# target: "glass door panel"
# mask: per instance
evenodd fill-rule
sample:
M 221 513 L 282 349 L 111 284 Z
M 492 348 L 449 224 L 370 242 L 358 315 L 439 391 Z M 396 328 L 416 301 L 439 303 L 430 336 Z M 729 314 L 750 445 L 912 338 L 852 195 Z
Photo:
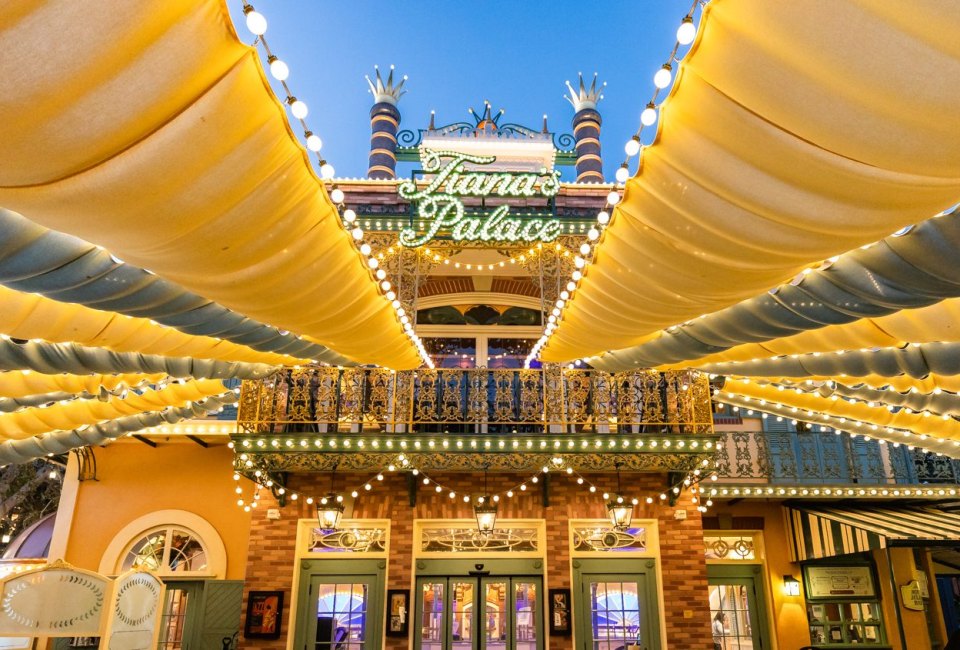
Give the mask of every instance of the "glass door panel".
M 757 614 L 757 601 L 752 578 L 710 579 L 709 592 L 712 636 L 715 647 L 724 650 L 758 650 L 762 647 L 761 636 L 761 622 Z
M 199 585 L 195 583 L 183 583 L 169 582 L 166 590 L 158 640 L 158 650 L 182 650 L 189 647 L 193 621 L 197 615 Z
M 641 594 L 645 593 L 645 576 L 586 576 L 583 583 L 585 602 L 589 604 L 589 613 L 590 623 L 588 631 L 590 638 L 587 646 L 596 650 L 619 650 L 633 644 L 643 647 L 646 621 L 642 620 L 644 605 L 641 601 Z
M 477 352 L 477 342 L 475 338 L 440 337 L 424 337 L 422 340 L 429 355 L 434 361 L 437 368 L 473 368 L 477 366 L 476 358 Z
M 445 639 L 444 630 L 444 599 L 446 591 L 446 579 L 440 579 L 421 583 L 419 596 L 420 630 L 420 649 L 425 650 L 442 650 Z
M 421 577 L 418 581 L 418 595 L 415 646 L 418 650 L 541 650 L 543 646 L 539 595 L 542 581 L 538 578 L 485 577 L 481 578 L 441 577 Z
M 511 611 L 508 581 L 496 579 L 485 579 L 482 584 L 485 605 L 484 642 L 483 647 L 488 650 L 505 650 L 509 648 L 508 641 L 508 636 L 511 624 Z
M 325 577 L 314 577 L 311 586 L 315 607 L 316 627 L 313 637 L 315 650 L 367 650 L 369 596 L 371 585 L 366 582 L 333 582 Z
M 540 636 L 538 623 L 541 619 L 538 596 L 539 590 L 539 581 L 532 581 L 524 579 L 514 579 L 513 584 L 514 607 L 516 614 L 515 632 L 514 637 L 516 650 L 536 650 Z
M 536 339 L 498 338 L 490 338 L 487 342 L 487 367 L 494 369 L 508 369 L 523 368 L 526 357 L 536 342 Z
M 474 624 L 475 609 L 474 605 L 477 580 L 451 580 L 450 585 L 451 603 L 450 607 L 451 619 L 451 634 L 452 642 L 450 646 L 453 650 L 466 650 L 474 648 L 473 640 L 475 631 Z

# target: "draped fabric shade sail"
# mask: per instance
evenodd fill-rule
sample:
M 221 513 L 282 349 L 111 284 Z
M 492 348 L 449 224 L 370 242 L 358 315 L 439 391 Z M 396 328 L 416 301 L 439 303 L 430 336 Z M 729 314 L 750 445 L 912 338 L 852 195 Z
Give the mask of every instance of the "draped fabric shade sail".
M 24 462 L 51 454 L 61 454 L 80 447 L 106 444 L 126 434 L 130 434 L 162 424 L 173 424 L 189 418 L 206 415 L 234 402 L 236 397 L 231 392 L 223 396 L 217 395 L 179 407 L 168 407 L 160 411 L 145 412 L 124 416 L 98 424 L 65 431 L 57 431 L 20 440 L 10 440 L 0 443 L 0 463 L 17 462 Z
M 13 370 L 34 371 L 50 375 L 60 373 L 79 374 L 85 372 L 100 374 L 121 373 L 160 373 L 176 378 L 209 378 L 226 379 L 230 378 L 255 379 L 264 377 L 275 372 L 279 366 L 242 362 L 233 362 L 185 357 L 169 357 L 127 352 L 114 352 L 100 348 L 90 348 L 73 344 L 54 344 L 39 342 L 16 343 L 8 339 L 0 338 L 0 370 Z
M 672 92 L 661 106 L 656 143 L 643 151 L 640 173 L 627 182 L 625 194 L 558 326 L 541 356 L 548 361 L 563 361 L 639 344 L 658 330 L 688 321 L 754 296 L 790 279 L 808 266 L 887 236 L 904 226 L 922 221 L 958 202 L 960 182 L 960 85 L 944 81 L 960 78 L 960 6 L 955 2 L 880 3 L 822 0 L 799 3 L 773 3 L 762 0 L 716 0 L 706 5 L 697 42 L 680 66 Z
M 844 382 L 848 385 L 869 387 L 869 388 L 900 393 L 908 392 L 925 395 L 933 394 L 938 391 L 948 391 L 954 394 L 960 394 L 960 375 L 946 375 L 931 373 L 921 378 L 915 378 L 905 374 L 898 374 L 891 376 L 872 374 L 853 376 L 842 375 L 837 377 L 810 375 L 804 373 L 798 377 L 762 377 L 763 381 L 788 385 L 801 379 L 812 384 L 822 384 L 830 382 Z
M 269 89 L 255 51 L 239 43 L 223 2 L 124 0 L 93 3 L 65 0 L 27 5 L 4 5 L 0 10 L 0 76 L 6 83 L 0 114 L 0 203 L 47 227 L 76 235 L 240 314 L 303 335 L 352 359 L 399 369 L 419 366 L 419 355 L 404 333 L 391 306 L 381 295 L 286 122 L 284 110 Z
M 44 432 L 59 430 L 69 430 L 82 425 L 90 425 L 141 412 L 161 410 L 168 407 L 180 407 L 189 402 L 224 393 L 228 391 L 219 380 L 202 380 L 193 380 L 180 384 L 171 384 L 159 390 L 147 389 L 141 394 L 131 392 L 124 397 L 110 397 L 105 403 L 98 400 L 77 400 L 55 404 L 45 408 L 35 407 L 24 409 L 15 413 L 0 414 L 0 439 L 20 439 Z
M 592 361 L 596 367 L 614 371 L 631 367 L 687 365 L 797 353 L 894 345 L 910 342 L 953 340 L 958 304 L 953 298 L 960 296 L 960 269 L 955 262 L 960 245 L 960 215 L 955 212 L 925 221 L 905 233 L 885 238 L 879 244 L 842 255 L 820 269 L 813 270 L 770 292 L 665 331 L 642 345 L 605 354 Z
M 935 417 L 925 413 L 902 410 L 892 411 L 881 405 L 857 400 L 832 399 L 819 394 L 787 389 L 769 384 L 760 384 L 754 381 L 744 381 L 728 380 L 721 389 L 725 392 L 737 396 L 779 404 L 800 411 L 830 415 L 836 418 L 845 418 L 882 427 L 889 427 L 911 431 L 920 435 L 934 435 L 960 441 L 960 422 L 948 417 Z
M 139 318 L 147 318 L 187 334 L 219 338 L 263 352 L 283 354 L 292 358 L 340 364 L 348 361 L 324 347 L 244 317 L 201 297 L 191 293 L 156 275 L 117 260 L 107 252 L 77 238 L 44 228 L 11 211 L 0 208 L 0 283 L 20 291 L 40 294 L 52 299 Z
M 85 375 L 67 374 L 42 374 L 27 370 L 0 372 L 0 396 L 7 398 L 21 398 L 33 395 L 55 392 L 80 393 L 98 393 L 102 388 L 109 391 L 141 385 L 143 383 L 155 383 L 167 376 L 163 374 L 90 374 Z
M 830 397 L 837 396 L 869 403 L 876 402 L 896 407 L 902 407 L 909 410 L 929 412 L 935 415 L 945 415 L 956 416 L 960 415 L 960 396 L 954 393 L 946 393 L 942 391 L 927 393 L 908 391 L 902 393 L 892 390 L 879 390 L 863 386 L 852 387 L 832 382 L 830 385 L 822 384 L 812 389 L 804 384 L 798 384 L 799 390 L 813 391 L 823 397 Z
M 818 421 L 855 420 L 889 441 L 926 440 L 929 448 L 952 454 L 959 438 L 960 323 L 960 221 L 955 211 L 938 217 L 960 197 L 960 0 L 914 2 L 713 0 L 704 8 L 697 40 L 678 68 L 675 85 L 659 108 L 656 140 L 643 157 L 541 357 L 549 362 L 586 358 L 600 371 L 690 367 L 729 377 L 719 399 L 734 404 L 778 403 Z M 266 377 L 282 365 L 371 363 L 395 369 L 417 368 L 421 361 L 352 241 L 270 89 L 256 52 L 238 41 L 223 0 L 56 0 L 0 5 L 0 80 L 0 306 L 0 434 L 0 462 L 38 457 L 211 411 L 233 399 L 218 379 Z M 190 381 L 121 396 L 118 390 L 188 377 Z
M 142 318 L 134 318 L 110 312 L 96 310 L 80 305 L 60 302 L 35 294 L 26 294 L 0 286 L 0 302 L 4 306 L 0 313 L 0 333 L 12 338 L 67 343 L 74 342 L 84 345 L 125 352 L 273 364 L 297 364 L 305 360 L 274 353 L 263 352 L 211 337 L 189 335 Z

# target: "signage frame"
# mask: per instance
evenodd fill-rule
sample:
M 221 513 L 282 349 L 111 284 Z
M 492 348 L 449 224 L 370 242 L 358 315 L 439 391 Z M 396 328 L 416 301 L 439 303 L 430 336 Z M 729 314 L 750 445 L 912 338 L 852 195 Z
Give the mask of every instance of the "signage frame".
M 399 236 L 400 245 L 411 248 L 422 246 L 436 239 L 451 239 L 458 242 L 491 246 L 516 245 L 527 246 L 532 244 L 552 242 L 563 233 L 563 225 L 555 212 L 554 198 L 560 191 L 560 171 L 543 168 L 536 172 L 528 171 L 483 170 L 477 168 L 497 162 L 497 156 L 484 156 L 449 150 L 422 149 L 423 168 L 413 172 L 411 178 L 400 182 L 397 187 L 398 195 L 416 207 L 408 226 L 402 229 Z M 525 200 L 539 198 L 547 201 L 547 209 L 529 214 L 511 214 L 507 199 Z M 472 198 L 481 200 L 480 211 L 468 211 L 463 198 Z M 502 201 L 488 211 L 484 211 L 487 198 Z M 418 183 L 417 174 L 433 177 L 424 187 Z M 424 231 L 413 227 L 417 221 L 428 224 Z
M 802 569 L 805 597 L 807 601 L 876 601 L 880 598 L 877 586 L 877 578 L 874 566 L 870 563 L 860 563 L 828 564 L 818 563 L 816 564 L 803 564 Z M 831 591 L 826 582 L 857 580 L 860 584 L 843 590 L 836 588 Z

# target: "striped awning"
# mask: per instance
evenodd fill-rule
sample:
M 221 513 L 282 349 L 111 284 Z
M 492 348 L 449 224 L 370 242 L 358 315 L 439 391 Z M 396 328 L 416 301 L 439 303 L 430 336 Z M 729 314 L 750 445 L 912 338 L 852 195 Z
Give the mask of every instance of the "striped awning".
M 881 507 L 877 506 L 835 507 L 812 505 L 784 507 L 792 561 L 800 561 L 831 557 L 883 548 L 902 542 L 945 542 L 960 543 L 960 514 L 928 506 Z

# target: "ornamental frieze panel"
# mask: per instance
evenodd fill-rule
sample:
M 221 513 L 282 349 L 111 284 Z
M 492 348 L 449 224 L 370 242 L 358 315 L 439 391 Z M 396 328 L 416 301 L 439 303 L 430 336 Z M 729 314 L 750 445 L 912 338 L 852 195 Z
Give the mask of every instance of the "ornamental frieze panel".
M 687 472 L 702 466 L 702 461 L 712 459 L 712 453 L 632 453 L 598 452 L 568 454 L 519 452 L 488 453 L 478 452 L 455 452 L 426 452 L 404 453 L 411 466 L 426 471 L 459 471 L 472 472 L 480 470 L 515 472 L 538 472 L 550 458 L 562 458 L 561 466 L 574 468 L 577 472 L 612 471 L 619 465 L 622 471 L 675 472 Z M 372 452 L 323 453 L 295 452 L 261 453 L 251 455 L 254 464 L 248 468 L 238 455 L 235 468 L 241 472 L 257 469 L 272 472 L 300 472 L 305 471 L 328 472 L 335 468 L 339 472 L 362 471 L 380 471 L 397 453 Z
M 579 434 L 584 433 L 709 433 L 713 432 L 708 378 L 699 372 L 642 370 L 612 374 L 595 370 L 564 368 L 556 364 L 546 364 L 540 369 L 449 368 L 394 372 L 379 368 L 337 368 L 308 366 L 285 369 L 265 379 L 242 383 L 238 423 L 242 432 L 250 433 L 323 432 L 333 431 L 442 433 L 459 424 L 457 431 L 482 433 L 539 432 Z

